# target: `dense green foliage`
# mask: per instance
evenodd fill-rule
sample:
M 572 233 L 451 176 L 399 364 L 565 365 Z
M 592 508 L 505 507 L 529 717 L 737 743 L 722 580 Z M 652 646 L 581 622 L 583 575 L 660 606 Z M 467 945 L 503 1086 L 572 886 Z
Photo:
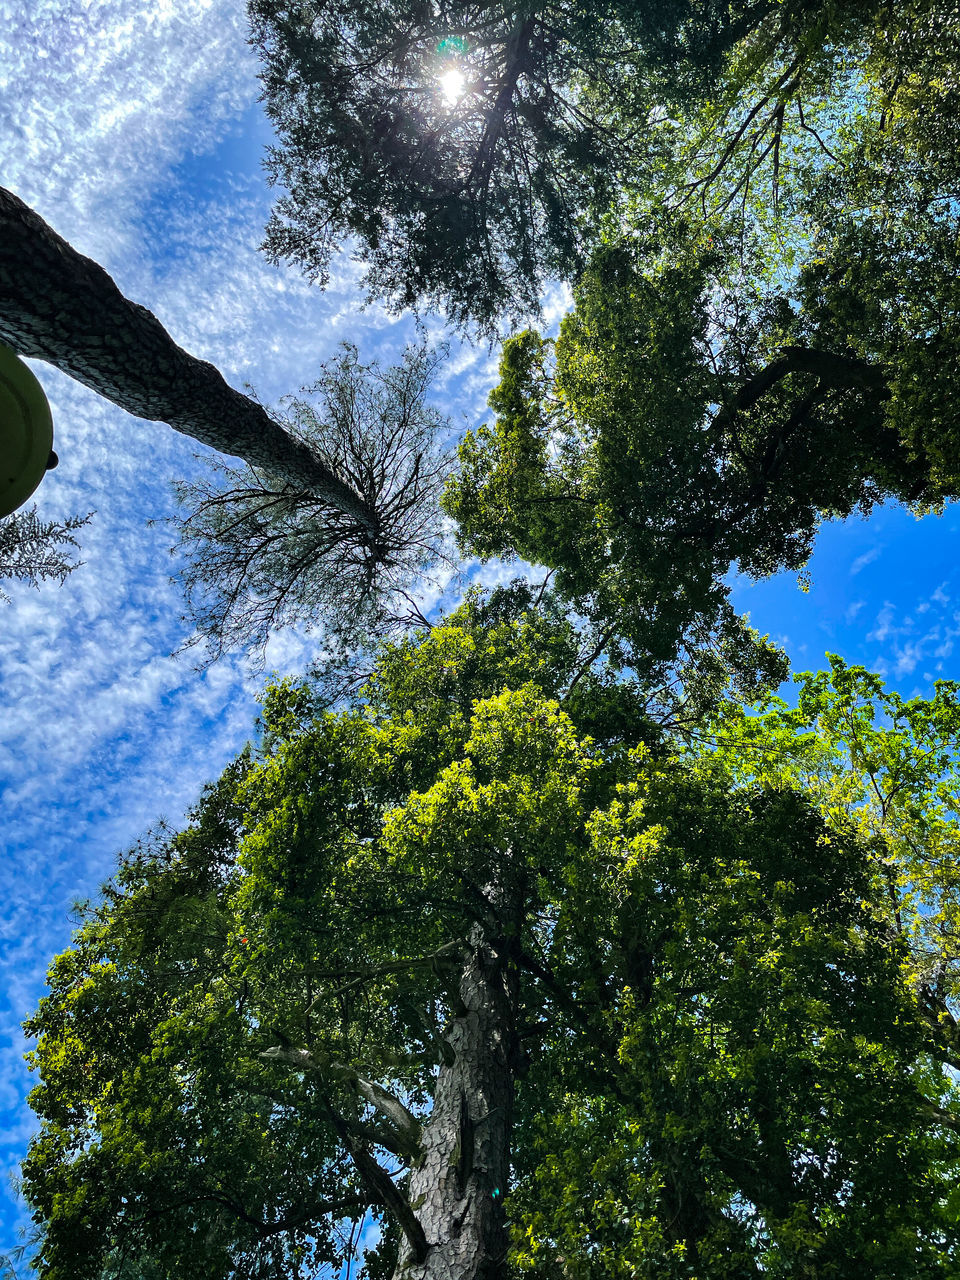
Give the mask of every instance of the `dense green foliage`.
M 496 421 L 468 434 L 460 447 L 460 467 L 444 499 L 464 550 L 483 556 L 516 554 L 557 570 L 558 584 L 586 613 L 607 618 L 649 658 L 672 654 L 690 627 L 732 627 L 724 576 L 732 562 L 754 577 L 805 565 L 820 520 L 864 511 L 891 494 L 905 501 L 930 502 L 945 490 L 903 438 L 903 422 L 892 421 L 893 400 L 877 367 L 849 351 L 806 346 L 788 331 L 794 315 L 785 298 L 760 299 L 754 320 L 741 314 L 746 303 L 725 273 L 721 251 L 688 231 L 660 233 L 600 249 L 574 292 L 575 309 L 562 323 L 556 344 L 529 331 L 505 344 L 500 382 L 490 398 Z M 775 346 L 764 331 L 773 325 L 777 334 Z
M 956 1274 L 957 1101 L 941 1063 L 960 1065 L 947 1004 L 954 991 L 915 957 L 924 901 L 938 895 L 949 924 L 955 885 L 944 869 L 914 895 L 917 807 L 935 815 L 931 867 L 957 833 L 950 794 L 960 713 L 952 688 L 931 704 L 911 703 L 889 730 L 866 711 L 861 694 L 884 695 L 862 672 L 809 679 L 799 713 L 772 704 L 759 719 L 719 712 L 706 743 L 676 738 L 651 716 L 644 688 L 628 675 L 590 664 L 595 638 L 579 634 L 556 601 L 519 587 L 470 601 L 438 627 L 381 649 L 373 675 L 350 706 L 328 711 L 315 682 L 275 687 L 264 705 L 262 746 L 230 767 L 180 834 L 163 831 L 132 851 L 51 972 L 51 991 L 30 1023 L 41 1080 L 32 1100 L 44 1123 L 25 1167 L 26 1189 L 46 1230 L 39 1269 L 52 1280 L 119 1275 L 182 1278 L 308 1276 L 347 1257 L 367 1206 L 390 1224 L 365 1274 L 390 1276 L 399 1220 L 375 1174 L 415 1166 L 437 1079 L 450 1067 L 449 1025 L 458 1018 L 457 974 L 482 935 L 512 996 L 505 1030 L 516 1091 L 511 1184 L 504 1189 L 514 1246 L 501 1274 L 590 1277 L 945 1276 Z M 866 815 L 863 795 L 872 760 L 901 800 L 897 820 Z M 862 739 L 844 760 L 846 715 L 856 716 Z M 950 928 L 925 943 L 947 956 Z
M 933 699 L 906 699 L 885 689 L 879 677 L 832 656 L 831 671 L 798 677 L 799 697 L 795 709 L 777 698 L 767 699 L 751 716 L 732 706 L 701 724 L 694 733 L 717 746 L 707 760 L 735 783 L 759 779 L 772 786 L 800 786 L 826 815 L 855 823 L 863 840 L 879 849 L 886 887 L 881 903 L 890 927 L 901 937 L 912 982 L 926 989 L 924 998 L 929 1016 L 954 1049 L 960 1048 L 956 1026 L 946 1004 L 960 996 L 957 941 L 960 931 L 960 867 L 957 862 L 956 819 L 960 809 L 960 782 L 956 746 L 960 714 L 957 685 L 938 681 Z

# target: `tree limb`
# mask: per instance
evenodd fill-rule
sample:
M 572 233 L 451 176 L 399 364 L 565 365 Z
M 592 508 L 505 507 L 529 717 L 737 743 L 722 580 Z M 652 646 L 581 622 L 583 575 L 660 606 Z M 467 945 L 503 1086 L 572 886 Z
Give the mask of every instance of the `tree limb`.
M 317 1071 L 326 1073 L 351 1088 L 385 1118 L 391 1127 L 391 1136 L 403 1154 L 415 1155 L 419 1148 L 421 1136 L 421 1124 L 396 1096 L 376 1083 L 365 1079 L 352 1067 L 336 1062 L 318 1060 L 308 1049 L 272 1046 L 259 1055 L 263 1060 L 283 1062 L 300 1071 Z
M 307 447 L 284 431 L 259 404 L 230 387 L 213 366 L 192 356 L 177 345 L 152 313 L 124 297 L 104 268 L 77 252 L 17 196 L 0 186 L 0 337 L 21 355 L 47 361 L 136 417 L 161 421 L 222 453 L 238 457 L 299 489 L 305 489 L 355 519 L 371 535 L 377 530 L 377 515 Z
M 374 977 L 388 975 L 418 968 L 433 968 L 442 963 L 456 963 L 464 946 L 463 942 L 456 939 L 444 944 L 435 951 L 422 956 L 397 961 L 359 971 L 352 971 L 347 969 L 311 972 L 311 976 L 315 978 L 345 977 L 348 973 L 355 972 L 356 976 L 332 992 L 321 992 L 306 1010 L 307 1015 L 323 999 L 333 998 Z
M 387 1173 L 363 1146 L 354 1141 L 346 1121 L 328 1106 L 330 1118 L 338 1135 L 349 1153 L 363 1181 L 376 1201 L 393 1214 L 409 1244 L 412 1253 L 418 1263 L 422 1263 L 426 1258 L 429 1248 L 424 1231 L 409 1202 Z
M 791 373 L 809 373 L 834 386 L 856 386 L 872 391 L 883 399 L 889 395 L 882 372 L 877 366 L 859 358 L 801 346 L 788 346 L 781 349 L 779 356 L 744 383 L 717 419 L 730 418 L 753 407 L 768 390 Z

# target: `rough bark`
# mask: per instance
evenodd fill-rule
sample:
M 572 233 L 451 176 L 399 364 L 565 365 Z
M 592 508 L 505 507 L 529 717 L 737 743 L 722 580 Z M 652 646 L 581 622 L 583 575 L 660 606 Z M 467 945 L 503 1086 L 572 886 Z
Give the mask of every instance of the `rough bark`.
M 393 1280 L 492 1280 L 501 1275 L 508 1242 L 503 1202 L 509 1170 L 509 1155 L 514 1096 L 515 1042 L 511 981 L 506 963 L 492 947 L 472 937 L 473 947 L 462 972 L 459 990 L 461 1006 L 445 1034 L 453 1059 L 440 1067 L 430 1118 L 423 1131 L 422 1158 L 410 1174 L 409 1201 L 422 1227 L 428 1246 L 425 1258 L 418 1260 L 408 1241 L 399 1258 Z
M 258 404 L 229 386 L 215 367 L 192 356 L 177 345 L 152 313 L 123 296 L 110 276 L 98 264 L 78 253 L 18 197 L 0 186 L 0 339 L 24 356 L 45 360 L 137 417 L 160 421 L 223 453 L 241 458 L 300 489 L 306 489 L 354 518 L 362 528 L 374 533 L 377 518 L 352 489 L 321 463 L 307 447 L 286 433 Z

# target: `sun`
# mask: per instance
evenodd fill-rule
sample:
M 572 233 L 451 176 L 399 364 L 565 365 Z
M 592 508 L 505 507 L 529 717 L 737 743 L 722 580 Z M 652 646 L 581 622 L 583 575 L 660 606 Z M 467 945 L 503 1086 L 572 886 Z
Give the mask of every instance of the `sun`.
M 451 68 L 442 74 L 439 78 L 440 87 L 446 104 L 451 107 L 455 106 L 463 95 L 466 88 L 466 81 L 463 72 L 456 68 Z

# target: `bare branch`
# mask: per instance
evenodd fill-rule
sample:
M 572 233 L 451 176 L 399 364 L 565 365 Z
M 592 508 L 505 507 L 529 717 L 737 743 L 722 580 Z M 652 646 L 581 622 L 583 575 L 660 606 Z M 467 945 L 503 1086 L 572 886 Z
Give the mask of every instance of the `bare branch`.
M 350 515 L 318 499 L 314 491 L 281 484 L 264 470 L 214 464 L 212 477 L 178 487 L 180 502 L 191 511 L 180 524 L 180 548 L 188 558 L 180 576 L 186 592 L 188 614 L 198 630 L 191 643 L 207 641 L 212 661 L 226 649 L 245 642 L 262 651 L 272 629 L 291 623 L 321 624 L 336 645 L 351 647 L 388 627 L 416 575 L 449 560 L 444 547 L 439 498 L 452 464 L 441 443 L 448 421 L 426 402 L 430 381 L 443 352 L 408 348 L 401 365 L 383 370 L 377 362 L 361 364 L 356 349 L 345 344 L 339 355 L 322 367 L 320 379 L 299 397 L 287 397 L 278 416 L 286 433 L 344 481 L 379 518 L 375 537 Z

